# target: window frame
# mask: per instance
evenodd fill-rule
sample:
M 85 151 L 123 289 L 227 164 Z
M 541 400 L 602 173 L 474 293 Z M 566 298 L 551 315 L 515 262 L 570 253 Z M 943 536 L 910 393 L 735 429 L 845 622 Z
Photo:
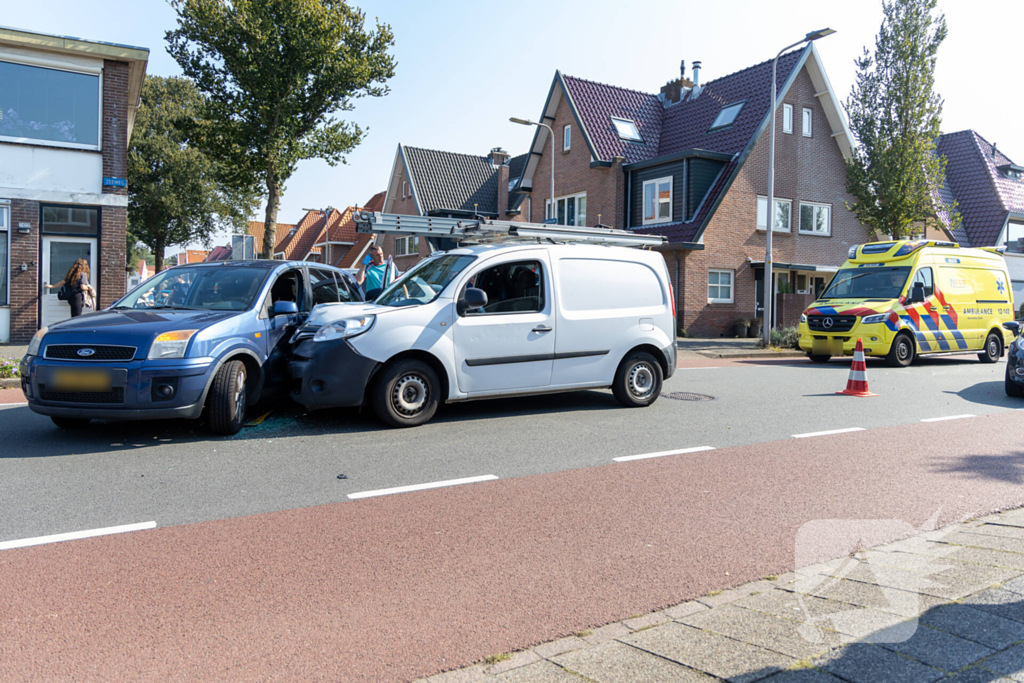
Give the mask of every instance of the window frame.
M 800 213 L 799 234 L 823 237 L 831 237 L 832 204 L 817 202 L 799 201 Z M 803 222 L 803 206 L 811 207 L 814 211 L 812 213 L 812 226 L 816 224 L 816 217 L 817 209 L 827 209 L 828 213 L 827 228 L 827 232 L 819 232 L 813 229 L 809 230 L 805 230 Z
M 730 269 L 709 268 L 707 282 L 707 302 L 710 304 L 733 304 L 735 301 L 735 271 Z M 710 288 L 713 286 L 718 287 L 720 291 L 723 286 L 720 281 L 714 285 L 710 282 L 712 273 L 721 274 L 726 273 L 730 275 L 729 292 L 729 298 L 725 299 L 720 297 L 716 298 L 711 296 L 711 292 Z
M 794 113 L 792 104 L 783 104 L 783 124 L 782 128 L 784 134 L 793 134 L 793 115 Z
M 102 232 L 102 220 L 103 210 L 102 206 L 90 205 L 76 205 L 53 203 L 39 203 L 39 227 L 40 235 L 53 236 L 76 237 L 85 237 L 99 240 Z M 70 221 L 71 215 L 71 210 L 76 208 L 91 211 L 96 211 L 97 220 L 95 232 L 91 233 L 85 232 L 59 232 L 46 230 L 45 211 L 52 208 L 69 209 L 69 221 L 63 225 L 76 225 Z M 78 225 L 88 225 L 86 224 L 78 223 Z
M 609 116 L 610 119 L 618 137 L 623 140 L 633 142 L 643 142 L 643 139 L 634 120 L 622 118 L 621 117 Z M 620 122 L 631 126 L 634 133 L 635 133 L 635 137 L 623 135 L 619 127 L 615 122 Z
M 727 128 L 733 125 L 745 106 L 746 100 L 741 100 L 722 106 L 712 123 L 707 132 L 713 132 Z M 717 123 L 724 113 L 734 107 L 737 108 L 736 113 L 728 123 Z
M 813 137 L 813 110 L 805 106 L 802 110 L 802 136 L 809 138 Z
M 407 181 L 402 181 L 402 198 L 404 199 L 408 197 Z
M 565 124 L 563 127 L 563 146 L 562 150 L 563 152 L 571 150 L 571 124 Z
M 338 273 L 327 268 L 317 267 L 307 267 L 308 272 L 307 276 L 309 284 L 311 303 L 313 307 L 321 303 L 349 303 L 355 301 L 352 297 L 350 290 L 342 281 Z M 339 294 L 337 301 L 326 302 L 317 302 L 315 293 L 317 288 L 313 285 L 313 275 L 314 270 L 321 276 L 330 275 L 334 284 L 335 291 Z M 342 289 L 348 298 L 342 300 Z
M 10 142 L 34 146 L 40 146 L 93 151 L 103 151 L 104 81 L 104 71 L 102 66 L 90 66 L 82 64 L 69 64 L 65 62 L 36 56 L 18 55 L 7 52 L 0 52 L 0 62 L 53 70 L 98 77 L 97 136 L 97 144 L 89 144 L 61 141 L 54 141 L 23 137 L 0 135 L 0 142 Z
M 759 231 L 767 232 L 767 206 L 768 198 L 762 195 L 758 195 L 756 200 L 758 217 L 756 220 L 757 224 L 755 228 Z M 777 203 L 786 203 L 789 207 L 789 223 L 785 229 L 780 229 L 777 224 L 773 229 L 773 233 L 792 233 L 792 206 L 793 200 L 775 196 L 773 200 Z M 765 224 L 763 227 L 759 221 L 760 206 L 763 199 L 766 208 L 765 219 Z
M 418 236 L 414 235 L 408 235 L 410 236 L 398 237 L 395 238 L 394 247 L 394 257 L 403 257 L 417 255 L 419 254 L 418 245 L 419 247 Z M 403 245 L 404 252 L 399 253 L 399 242 Z M 415 250 L 410 249 L 415 245 Z
M 535 315 L 547 311 L 547 296 L 545 284 L 546 262 L 540 258 L 528 258 L 524 259 L 505 261 L 495 264 L 483 263 L 481 268 L 468 276 L 460 291 L 464 293 L 469 286 L 469 281 L 474 279 L 479 275 L 491 269 L 503 267 L 511 268 L 518 265 L 535 263 L 539 266 L 538 283 L 540 305 L 537 310 L 523 311 L 499 311 L 474 313 L 466 310 L 464 317 L 480 318 L 485 317 L 515 315 Z
M 930 292 L 928 290 L 928 285 L 925 285 L 925 295 L 924 302 L 935 295 L 935 272 L 930 264 L 918 268 L 908 279 L 906 294 L 908 298 L 911 294 L 915 283 L 920 275 L 923 282 L 924 280 L 923 274 L 927 271 L 928 275 L 927 279 L 931 281 Z
M 657 178 L 643 181 L 641 191 L 641 217 L 642 225 L 647 225 L 667 223 L 672 222 L 674 191 L 674 176 L 665 176 Z M 658 184 L 667 181 L 669 185 L 669 191 L 668 204 L 669 210 L 667 218 L 658 217 L 658 213 L 657 208 L 660 208 L 661 200 L 658 196 Z M 649 220 L 646 215 L 646 187 L 653 184 L 655 187 L 655 199 L 656 205 L 655 218 Z
M 556 197 L 553 211 L 551 199 L 545 199 L 544 210 L 545 220 L 555 217 L 557 225 L 566 225 L 567 227 L 584 227 L 586 224 L 586 209 L 581 213 L 579 210 L 579 200 L 582 199 L 586 207 L 587 193 L 581 192 L 568 195 Z M 574 201 L 574 223 L 570 226 L 564 223 L 557 223 L 557 212 L 558 202 L 563 201 L 567 202 L 570 200 Z M 583 222 L 580 222 L 581 215 Z
M 6 249 L 6 258 L 0 260 L 0 266 L 3 270 L 4 280 L 5 285 L 3 292 L 0 292 L 0 307 L 5 307 L 9 305 L 10 291 L 10 281 L 11 271 L 10 267 L 11 251 L 11 235 L 12 231 L 11 220 L 11 206 L 10 201 L 0 200 L 0 217 L 6 217 L 0 226 L 0 239 Z

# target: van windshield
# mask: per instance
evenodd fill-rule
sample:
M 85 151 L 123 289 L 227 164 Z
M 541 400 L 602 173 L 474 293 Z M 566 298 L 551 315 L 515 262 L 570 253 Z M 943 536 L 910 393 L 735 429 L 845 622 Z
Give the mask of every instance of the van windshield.
M 376 304 L 396 307 L 427 304 L 436 299 L 448 284 L 477 257 L 466 255 L 442 255 L 421 262 L 407 272 L 387 288 L 376 300 Z
M 826 291 L 819 299 L 896 299 L 901 295 L 910 271 L 910 267 L 866 267 L 843 269 L 839 271 Z

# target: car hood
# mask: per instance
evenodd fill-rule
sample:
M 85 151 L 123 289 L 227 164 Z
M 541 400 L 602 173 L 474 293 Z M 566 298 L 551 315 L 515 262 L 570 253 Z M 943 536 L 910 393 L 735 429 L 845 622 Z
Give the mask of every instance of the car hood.
M 315 306 L 306 322 L 306 326 L 313 326 L 318 327 L 342 319 L 366 315 L 382 315 L 401 310 L 407 307 L 390 307 L 367 302 L 357 303 L 339 303 L 319 304 Z
M 899 302 L 895 299 L 829 299 L 816 301 L 804 311 L 805 315 L 847 315 L 864 316 L 890 312 Z
M 203 329 L 229 318 L 239 315 L 240 311 L 172 310 L 168 309 L 154 310 L 135 309 L 119 310 L 107 309 L 84 315 L 57 323 L 49 327 L 43 343 L 75 343 L 133 345 L 147 350 L 150 343 L 157 335 L 167 332 L 185 329 Z

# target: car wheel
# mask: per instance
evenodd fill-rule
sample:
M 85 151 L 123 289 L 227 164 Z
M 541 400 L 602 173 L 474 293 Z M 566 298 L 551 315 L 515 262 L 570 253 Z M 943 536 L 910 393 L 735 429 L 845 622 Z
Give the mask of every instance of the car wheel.
M 435 413 L 440 401 L 440 382 L 437 375 L 431 366 L 424 362 L 413 359 L 405 359 L 386 367 L 377 376 L 371 402 L 375 413 L 381 421 L 389 426 L 398 428 L 418 426 L 429 421 Z
M 59 428 L 67 430 L 79 430 L 87 427 L 92 420 L 89 418 L 76 418 L 57 416 L 51 416 L 52 422 Z
M 832 355 L 818 354 L 808 354 L 808 358 L 809 358 L 811 362 L 820 364 L 827 363 L 830 359 Z
M 1002 356 L 1002 349 L 1003 341 L 1000 335 L 993 332 L 987 336 L 983 352 L 978 354 L 979 360 L 983 363 L 997 363 Z
M 913 362 L 916 350 L 914 342 L 908 334 L 902 333 L 895 338 L 889 352 L 886 357 L 887 364 L 891 367 L 907 367 Z
M 663 373 L 661 365 L 654 356 L 645 352 L 635 352 L 626 357 L 622 362 L 617 370 L 612 388 L 615 398 L 623 405 L 627 407 L 644 407 L 653 403 L 660 394 L 663 382 Z
M 243 362 L 237 360 L 227 362 L 220 367 L 213 381 L 208 401 L 209 415 L 209 428 L 214 434 L 231 435 L 238 433 L 244 424 L 247 405 L 246 386 L 246 370 Z
M 1008 364 L 1004 380 L 1005 386 L 1005 392 L 1007 396 L 1015 398 L 1024 398 L 1024 386 L 1018 384 L 1011 379 L 1011 371 Z

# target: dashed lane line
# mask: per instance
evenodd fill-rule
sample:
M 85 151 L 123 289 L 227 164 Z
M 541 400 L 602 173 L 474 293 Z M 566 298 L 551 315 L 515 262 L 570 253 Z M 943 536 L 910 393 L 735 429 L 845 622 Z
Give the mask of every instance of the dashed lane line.
M 0 551 L 44 544 L 102 536 L 156 528 L 157 524 L 154 520 L 147 522 L 72 532 L 0 542 Z
M 798 438 L 796 439 L 831 435 L 836 434 L 848 433 L 861 431 L 865 431 L 865 429 L 860 427 L 853 427 L 849 428 L 846 428 L 799 434 L 792 435 L 792 438 Z
M 23 406 L 27 406 L 29 402 L 20 402 L 18 403 L 0 403 L 0 408 L 18 407 Z
M 348 494 L 348 499 L 358 499 L 431 489 L 474 483 L 498 479 L 497 475 L 483 475 L 479 476 L 411 485 L 384 489 L 367 491 Z
M 655 458 L 673 455 L 715 450 L 715 447 L 705 446 L 694 447 L 682 449 L 642 454 L 617 457 L 612 460 L 616 462 L 624 462 L 642 459 Z
M 921 419 L 920 422 L 937 422 L 941 421 L 961 419 L 977 417 L 973 414 L 962 414 L 960 415 L 946 416 L 942 417 Z

